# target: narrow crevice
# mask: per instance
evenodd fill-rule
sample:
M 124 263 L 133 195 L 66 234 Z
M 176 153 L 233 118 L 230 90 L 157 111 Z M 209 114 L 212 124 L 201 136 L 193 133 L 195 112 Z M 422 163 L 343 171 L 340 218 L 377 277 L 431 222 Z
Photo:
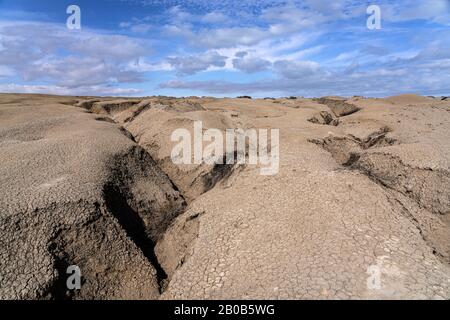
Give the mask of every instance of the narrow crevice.
M 155 249 L 158 242 L 163 236 L 173 221 L 185 211 L 186 205 L 185 197 L 176 185 L 145 149 L 142 148 L 139 160 L 146 167 L 146 160 L 152 160 L 153 164 L 164 174 L 174 191 L 178 192 L 184 203 L 183 208 L 166 213 L 168 217 L 173 217 L 172 221 L 157 233 L 161 234 L 157 237 L 150 235 L 143 220 L 138 211 L 133 195 L 127 188 L 122 186 L 118 187 L 117 184 L 105 185 L 103 192 L 106 206 L 108 211 L 113 214 L 128 236 L 141 251 L 145 257 L 155 269 L 156 273 L 156 278 L 158 285 L 160 294 L 162 294 L 168 286 L 170 280 L 164 268 L 159 261 Z M 111 120 L 107 122 L 115 123 L 123 134 L 139 146 L 139 144 L 134 136 L 127 130 L 113 119 L 108 116 L 105 117 Z M 116 177 L 120 179 L 121 173 L 117 172 Z M 119 182 L 123 184 L 123 180 Z
M 339 124 L 339 118 L 336 117 L 330 113 L 326 111 L 321 111 L 316 115 L 311 118 L 310 117 L 307 121 L 311 122 L 311 123 L 323 125 L 338 126 Z
M 194 252 L 194 245 L 199 236 L 200 218 L 206 211 L 188 211 L 176 219 L 170 229 L 165 233 L 163 237 L 158 243 L 155 250 L 157 255 L 161 258 L 161 262 L 167 273 L 168 277 L 166 284 L 169 285 L 170 281 L 175 273 L 179 269 L 187 262 Z
M 43 294 L 44 298 L 54 300 L 73 300 L 75 291 L 71 290 L 67 290 L 67 273 L 66 275 L 67 268 L 71 265 L 68 258 L 63 251 L 58 252 L 54 243 L 53 242 L 49 249 L 52 254 L 54 261 L 54 267 L 58 273 L 57 277 L 51 284 L 44 295 Z
M 125 231 L 128 236 L 136 245 L 141 251 L 146 258 L 156 270 L 156 276 L 161 292 L 163 288 L 165 280 L 167 279 L 167 275 L 163 268 L 162 268 L 154 251 L 156 243 L 148 237 L 145 225 L 138 213 L 129 205 L 124 193 L 115 186 L 111 185 L 105 186 L 103 191 L 106 207 L 109 212 L 113 214 Z
M 350 167 L 356 163 L 360 158 L 360 154 L 355 152 L 351 152 L 348 159 L 345 163 L 341 164 L 345 167 Z
M 112 121 L 112 119 L 108 117 L 103 116 L 101 117 L 96 117 L 95 120 L 98 121 L 110 123 L 115 123 L 113 119 Z
M 123 127 L 119 127 L 119 130 L 128 138 L 135 143 L 137 143 L 137 141 L 136 141 L 134 136 L 127 130 Z
M 401 195 L 407 199 L 411 200 L 421 209 L 421 204 L 413 199 L 405 195 L 393 188 L 389 185 L 385 183 L 380 179 L 366 170 L 362 170 L 354 167 L 350 169 L 358 171 L 368 178 L 373 182 L 383 188 L 387 193 L 388 197 L 388 201 L 393 205 L 397 205 L 399 207 L 402 214 L 405 217 L 415 226 L 423 240 L 432 251 L 435 256 L 442 261 L 448 264 L 450 263 L 449 258 L 442 254 L 432 241 L 426 235 L 419 220 L 415 217 L 400 199 Z
M 393 131 L 390 127 L 385 126 L 372 133 L 364 139 L 361 139 L 353 135 L 348 135 L 353 139 L 358 142 L 363 150 L 366 150 L 372 148 L 386 146 L 390 146 L 396 144 L 397 140 L 386 135 Z
M 349 103 L 348 103 L 346 99 L 333 98 L 329 98 L 325 97 L 323 98 L 316 99 L 314 100 L 321 104 L 325 105 L 333 112 L 336 117 L 341 117 L 348 116 L 361 110 L 362 109 L 353 104 Z
M 234 171 L 236 167 L 237 159 L 238 155 L 237 152 L 234 152 L 233 164 L 226 164 L 227 159 L 227 155 L 224 155 L 221 164 L 215 164 L 212 170 L 206 174 L 201 176 L 204 186 L 204 193 L 214 188 L 219 182 L 224 180 L 230 177 Z
M 353 135 L 337 136 L 329 136 L 322 139 L 309 139 L 308 141 L 317 145 L 329 152 L 336 161 L 341 165 L 348 167 L 354 164 L 360 159 L 361 153 L 365 150 L 387 146 L 391 146 L 397 144 L 397 140 L 386 135 L 392 131 L 389 127 L 385 126 L 362 139 Z
M 144 146 L 140 145 L 139 137 L 136 137 L 111 116 L 111 109 L 115 109 L 107 101 L 101 104 L 108 114 L 96 117 L 97 120 L 116 124 L 124 135 L 136 144 L 143 154 L 134 155 L 144 168 L 150 164 L 146 162 L 151 161 L 165 176 L 170 183 L 173 190 L 178 193 L 183 201 L 182 207 L 169 209 L 163 213 L 166 217 L 161 220 L 155 217 L 162 213 L 154 212 L 144 203 L 146 199 L 136 199 L 130 188 L 133 178 L 133 172 L 121 172 L 129 161 L 128 157 L 122 157 L 118 164 L 113 165 L 113 177 L 110 184 L 104 186 L 103 192 L 106 208 L 117 220 L 128 236 L 155 269 L 160 293 L 164 292 L 169 285 L 173 272 L 186 262 L 189 256 L 187 251 L 198 235 L 199 214 L 190 215 L 187 211 L 187 199 L 183 191 L 169 176 L 165 171 L 162 164 L 154 160 Z M 209 172 L 198 175 L 192 183 L 201 187 L 202 194 L 212 189 L 220 182 L 225 180 L 231 176 L 237 166 L 233 164 L 226 164 L 226 156 L 223 157 L 223 164 L 215 164 Z M 124 122 L 128 124 L 150 107 L 150 103 L 143 102 L 139 105 L 134 104 L 131 106 L 137 108 Z M 84 108 L 95 113 L 95 101 L 84 103 Z M 237 159 L 237 152 L 233 158 Z M 189 200 L 193 201 L 196 197 Z
M 351 135 L 340 137 L 333 136 L 322 139 L 310 139 L 309 142 L 314 143 L 330 153 L 333 158 L 341 165 L 343 170 L 355 171 L 363 175 L 385 190 L 389 201 L 392 205 L 399 208 L 402 215 L 408 219 L 417 229 L 424 242 L 429 246 L 435 256 L 445 263 L 449 263 L 449 258 L 445 253 L 447 249 L 437 240 L 433 239 L 432 231 L 424 231 L 427 227 L 429 228 L 430 221 L 436 221 L 439 217 L 437 209 L 431 204 L 423 203 L 419 197 L 406 190 L 402 190 L 399 186 L 400 182 L 394 179 L 390 180 L 390 175 L 384 176 L 382 172 L 380 176 L 371 171 L 371 166 L 365 163 L 369 154 L 363 153 L 364 150 L 397 144 L 396 140 L 385 136 L 391 131 L 388 127 L 384 127 L 363 139 Z M 396 158 L 393 158 L 388 161 L 395 164 L 397 159 L 399 162 L 399 166 L 392 165 L 392 169 L 395 173 L 393 177 L 403 176 L 408 176 L 403 169 L 414 170 Z M 412 201 L 411 203 L 420 210 L 427 210 L 431 216 L 424 216 L 422 222 L 406 207 L 403 201 Z
M 404 216 L 408 219 L 414 224 L 425 243 L 432 249 L 432 253 L 436 256 L 443 261 L 446 261 L 445 257 L 439 251 L 433 243 L 433 242 L 429 240 L 426 236 L 424 231 L 422 228 L 421 224 L 417 218 L 411 213 L 399 199 L 394 196 L 393 199 L 401 208 L 401 210 Z M 389 188 L 389 187 L 385 187 L 388 188 L 392 191 L 397 192 L 394 190 Z
M 138 116 L 151 107 L 151 104 L 149 103 L 144 103 L 146 104 L 138 105 L 138 108 L 132 112 L 132 115 L 125 119 L 124 122 L 127 123 L 131 122 L 137 118 Z

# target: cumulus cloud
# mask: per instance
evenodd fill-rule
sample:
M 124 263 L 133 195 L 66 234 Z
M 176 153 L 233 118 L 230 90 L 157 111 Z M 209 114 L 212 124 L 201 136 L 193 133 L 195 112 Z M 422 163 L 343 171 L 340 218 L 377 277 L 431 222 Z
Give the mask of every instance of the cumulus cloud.
M 310 31 L 314 28 L 316 33 L 320 25 L 327 22 L 348 17 L 349 15 L 325 14 L 330 12 L 324 8 L 330 8 L 335 14 L 344 4 L 331 3 L 327 0 L 320 5 L 315 1 L 308 6 L 300 1 L 291 1 L 286 4 L 271 1 L 269 5 L 261 6 L 258 15 L 249 10 L 246 15 L 236 10 L 231 11 L 233 16 L 239 15 L 239 19 L 230 19 L 230 14 L 227 15 L 221 12 L 215 11 L 210 12 L 203 16 L 188 14 L 179 5 L 168 10 L 173 17 L 168 24 L 164 26 L 164 30 L 170 35 L 183 37 L 191 46 L 211 49 L 230 48 L 240 46 L 254 46 L 266 41 L 271 40 L 275 42 L 280 41 L 283 37 Z M 195 24 L 195 22 L 210 22 L 206 25 Z M 222 25 L 232 21 L 233 25 Z
M 131 88 L 124 88 L 104 86 L 82 86 L 75 88 L 68 88 L 63 86 L 51 85 L 23 85 L 11 83 L 9 84 L 0 84 L 0 92 L 7 93 L 37 93 L 44 94 L 67 95 L 83 95 L 87 96 L 91 95 L 104 96 L 134 96 L 142 94 L 142 90 Z
M 124 36 L 108 34 L 102 34 L 92 31 L 77 30 L 75 31 L 66 29 L 64 26 L 48 23 L 26 22 L 6 22 L 0 24 L 0 35 L 4 54 L 15 54 L 21 51 L 28 55 L 34 52 L 36 56 L 51 54 L 58 50 L 62 49 L 94 58 L 107 58 L 116 61 L 133 58 L 148 53 L 148 49 L 144 42 Z
M 8 70 L 10 74 L 13 73 L 25 81 L 44 81 L 53 85 L 49 87 L 61 91 L 89 86 L 93 86 L 93 91 L 99 92 L 99 88 L 107 87 L 113 85 L 127 83 L 135 83 L 143 81 L 141 72 L 127 68 L 130 62 L 149 52 L 144 43 L 138 40 L 119 35 L 103 34 L 91 31 L 69 30 L 61 26 L 48 23 L 20 22 L 5 22 L 0 24 L 0 69 Z M 40 89 L 36 87 L 23 87 L 28 88 Z
M 432 44 L 418 53 L 411 56 L 402 53 L 390 54 L 383 62 L 379 62 L 376 57 L 369 61 L 368 65 L 350 64 L 344 68 L 336 67 L 336 68 L 320 66 L 318 63 L 310 61 L 290 61 L 286 60 L 276 61 L 272 67 L 279 77 L 262 81 L 244 82 L 216 81 L 183 81 L 175 80 L 161 84 L 161 88 L 182 89 L 214 94 L 233 94 L 237 92 L 244 94 L 265 94 L 269 92 L 277 92 L 284 95 L 319 96 L 328 95 L 337 95 L 350 96 L 355 94 L 370 96 L 385 96 L 409 92 L 427 95 L 437 95 L 448 94 L 448 83 L 450 83 L 450 50 L 446 47 L 440 47 Z
M 449 83 L 450 39 L 448 32 L 450 2 L 446 0 L 424 1 L 378 0 L 382 10 L 383 30 L 372 32 L 366 29 L 366 9 L 369 2 L 362 0 L 292 0 L 285 2 L 266 0 L 237 1 L 233 0 L 133 0 L 135 4 L 153 6 L 163 10 L 156 23 L 152 16 L 131 19 L 120 24 L 120 32 L 135 36 L 126 36 L 98 30 L 68 30 L 61 24 L 22 22 L 0 22 L 0 81 L 7 82 L 20 78 L 22 85 L 5 84 L 0 89 L 58 93 L 63 94 L 88 93 L 90 87 L 92 94 L 134 94 L 134 89 L 122 88 L 134 83 L 145 82 L 149 72 L 170 72 L 165 76 L 176 74 L 174 81 L 163 83 L 160 87 L 168 89 L 187 89 L 213 93 L 244 93 L 277 91 L 283 94 L 309 95 L 353 93 L 371 95 L 392 94 L 396 91 L 416 91 L 420 93 L 444 92 Z M 212 70 L 224 72 L 216 81 L 180 81 L 181 77 Z M 267 76 L 264 81 L 249 81 L 257 77 L 247 75 L 265 70 Z M 239 75 L 241 81 L 227 82 L 218 79 L 226 78 L 228 70 L 233 70 L 232 79 Z M 418 20 L 413 29 L 404 28 L 405 22 Z M 151 57 L 150 43 L 154 44 L 155 56 Z M 35 83 L 46 83 L 37 87 Z
M 172 25 L 170 26 L 166 26 L 165 30 L 171 35 L 180 36 L 184 37 L 189 42 L 191 46 L 211 49 L 228 48 L 241 45 L 244 46 L 252 46 L 267 38 L 267 34 L 264 29 L 256 27 L 231 27 L 212 29 L 205 28 L 198 31 L 195 31 L 182 27 Z
M 169 64 L 177 71 L 179 75 L 191 75 L 201 71 L 204 71 L 211 67 L 224 67 L 226 63 L 225 61 L 228 57 L 220 55 L 216 52 L 205 52 L 207 53 L 197 55 L 193 55 L 180 57 L 171 57 L 167 59 Z
M 13 69 L 7 66 L 4 66 L 0 65 L 0 78 L 3 77 L 10 77 L 15 75 L 15 73 Z
M 324 75 L 321 71 L 320 66 L 318 63 L 311 61 L 301 61 L 283 60 L 279 60 L 274 63 L 274 68 L 276 72 L 280 74 L 283 78 L 290 79 L 299 79 L 304 78 L 310 76 L 318 76 L 319 71 L 321 76 Z
M 142 76 L 139 72 L 126 70 L 111 63 L 108 63 L 103 60 L 95 58 L 69 56 L 62 58 L 53 58 L 41 59 L 30 65 L 22 71 L 22 75 L 25 80 L 30 81 L 46 79 L 54 81 L 59 85 L 74 88 L 81 86 L 122 83 L 137 83 L 142 81 Z
M 120 28 L 127 29 L 131 31 L 133 33 L 140 33 L 144 34 L 151 30 L 155 28 L 152 24 L 140 22 L 123 22 L 119 24 Z
M 234 59 L 232 60 L 234 68 L 247 73 L 253 73 L 267 70 L 271 65 L 271 63 L 267 60 L 256 57 L 244 56 L 245 57 Z
M 336 0 L 332 1 L 320 0 L 303 0 L 306 6 L 313 12 L 320 14 L 325 17 L 329 20 L 334 19 L 344 19 L 353 17 L 360 14 L 364 14 L 366 10 L 367 6 L 371 4 L 370 2 L 359 1 L 351 0 Z M 380 0 L 376 3 L 380 4 L 385 1 Z
M 431 1 L 427 0 L 420 0 L 414 3 L 402 0 L 404 1 L 399 1 L 395 4 L 391 5 L 386 5 L 383 10 L 384 16 L 387 20 L 395 22 L 418 20 L 429 20 L 446 25 L 450 25 L 450 1 L 446 0 L 435 0 Z
M 235 57 L 242 58 L 246 56 L 247 54 L 248 56 L 248 52 L 244 51 L 240 51 L 235 53 Z
M 229 22 L 231 19 L 231 18 L 221 12 L 214 11 L 206 14 L 201 18 L 201 21 L 204 23 L 216 24 Z
M 325 22 L 330 18 L 323 15 L 304 8 L 300 8 L 291 3 L 285 6 L 271 8 L 264 11 L 262 18 L 270 23 L 269 32 L 273 35 L 281 35 L 294 32 L 298 32 L 303 29 L 312 27 Z

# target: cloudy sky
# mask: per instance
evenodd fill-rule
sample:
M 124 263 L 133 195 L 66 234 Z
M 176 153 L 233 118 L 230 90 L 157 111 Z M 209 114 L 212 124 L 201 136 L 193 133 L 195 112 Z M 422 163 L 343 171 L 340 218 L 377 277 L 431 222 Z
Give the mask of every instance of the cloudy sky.
M 384 96 L 409 92 L 427 95 L 450 95 L 450 0 L 297 0 L 285 1 L 263 0 L 63 0 L 0 0 L 0 92 L 52 93 L 57 94 L 137 96 L 158 95 L 188 96 L 193 95 L 223 96 L 250 95 L 257 97 L 295 95 L 302 96 L 344 95 Z M 381 30 L 367 29 L 367 7 L 375 4 L 381 8 Z M 81 30 L 67 29 L 67 7 L 74 4 L 81 8 Z

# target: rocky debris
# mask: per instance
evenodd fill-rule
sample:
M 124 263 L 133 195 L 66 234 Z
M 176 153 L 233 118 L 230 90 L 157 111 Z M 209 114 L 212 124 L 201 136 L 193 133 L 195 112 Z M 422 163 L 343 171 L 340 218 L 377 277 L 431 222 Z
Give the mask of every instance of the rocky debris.
M 307 120 L 312 123 L 325 125 L 338 126 L 339 124 L 339 119 L 334 116 L 330 113 L 326 111 L 320 111 L 319 114 Z
M 322 98 L 317 99 L 317 103 L 323 104 L 328 106 L 334 114 L 334 115 L 338 117 L 342 117 L 350 115 L 360 110 L 360 108 L 353 104 L 349 103 L 345 99 L 336 97 L 324 97 Z

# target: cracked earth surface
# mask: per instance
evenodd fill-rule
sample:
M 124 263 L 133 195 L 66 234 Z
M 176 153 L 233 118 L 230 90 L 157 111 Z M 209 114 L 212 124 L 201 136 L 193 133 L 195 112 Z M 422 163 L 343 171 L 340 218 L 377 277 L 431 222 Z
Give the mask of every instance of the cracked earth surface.
M 410 95 L 381 99 L 343 98 L 262 100 L 197 98 L 176 99 L 168 98 L 123 99 L 2 95 L 0 107 L 1 191 L 0 214 L 0 298 L 29 298 L 252 299 L 450 299 L 450 102 Z M 273 176 L 261 176 L 259 167 L 250 165 L 223 167 L 200 165 L 175 166 L 170 159 L 170 133 L 177 128 L 192 129 L 195 120 L 202 120 L 205 128 L 272 128 L 280 130 L 280 172 Z M 83 288 L 77 296 L 71 296 L 61 288 L 61 271 L 67 264 L 78 264 L 85 273 Z M 374 289 L 367 284 L 374 266 L 380 271 L 380 286 Z

